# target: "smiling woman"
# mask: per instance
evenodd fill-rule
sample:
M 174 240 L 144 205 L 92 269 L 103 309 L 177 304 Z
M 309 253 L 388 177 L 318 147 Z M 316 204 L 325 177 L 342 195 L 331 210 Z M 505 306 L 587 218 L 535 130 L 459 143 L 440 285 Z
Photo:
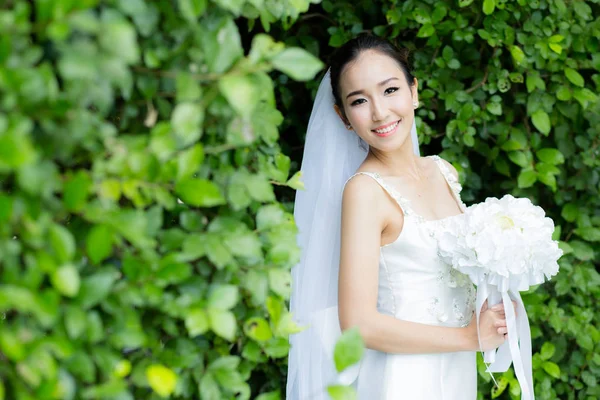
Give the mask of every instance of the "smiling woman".
M 302 168 L 308 193 L 297 194 L 295 213 L 303 254 L 301 263 L 294 268 L 291 310 L 308 329 L 291 338 L 287 399 L 325 399 L 325 385 L 340 379 L 356 388 L 360 399 L 427 399 L 474 400 L 477 395 L 475 350 L 479 349 L 474 311 L 474 290 L 469 280 L 453 272 L 439 257 L 434 235 L 444 222 L 464 211 L 455 169 L 439 157 L 419 157 L 416 136 L 411 134 L 418 100 L 418 80 L 411 75 L 406 55 L 385 40 L 364 34 L 342 46 L 334 57 L 330 68 L 331 90 L 322 82 L 309 124 Z M 368 349 L 359 366 L 338 378 L 329 370 L 335 337 L 348 328 L 358 328 Z M 505 324 L 503 309 L 481 311 L 479 328 L 483 348 L 492 350 L 504 342 Z M 358 151 L 358 138 L 369 146 L 367 153 Z

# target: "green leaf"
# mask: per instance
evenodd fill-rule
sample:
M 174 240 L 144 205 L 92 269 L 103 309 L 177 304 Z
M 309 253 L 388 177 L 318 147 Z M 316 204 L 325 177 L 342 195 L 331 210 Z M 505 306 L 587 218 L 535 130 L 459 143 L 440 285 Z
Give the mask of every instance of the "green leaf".
M 284 298 L 289 298 L 291 289 L 291 276 L 289 272 L 285 270 L 279 269 L 270 269 L 268 272 L 269 285 L 272 290 Z
M 275 197 L 272 184 L 261 174 L 247 176 L 246 182 L 245 182 L 248 192 L 253 199 L 262 202 L 267 202 L 274 201 Z
M 266 354 L 270 357 L 275 358 L 283 358 L 287 356 L 290 348 L 290 345 L 288 339 L 283 337 L 275 337 L 271 340 L 264 344 L 264 350 Z
M 208 306 L 215 309 L 224 310 L 228 310 L 232 308 L 237 304 L 239 298 L 239 294 L 237 286 L 232 285 L 218 285 L 212 289 L 209 295 L 208 300 Z
M 224 244 L 221 238 L 217 235 L 208 235 L 206 238 L 206 252 L 209 259 L 219 269 L 225 268 L 225 266 L 233 261 L 233 258 L 228 248 Z
M 59 263 L 69 262 L 74 257 L 75 251 L 75 241 L 70 231 L 62 225 L 54 224 L 49 228 L 49 239 L 55 255 Z
M 90 308 L 102 301 L 111 291 L 114 283 L 118 279 L 118 274 L 115 270 L 107 269 L 84 278 L 81 287 L 77 301 L 79 305 L 85 309 Z
M 357 395 L 355 391 L 352 387 L 341 385 L 332 385 L 327 387 L 327 391 L 332 400 L 357 400 Z
M 501 103 L 493 102 L 489 102 L 488 104 L 487 102 L 486 108 L 491 114 L 499 116 L 500 115 L 502 115 L 502 107 Z
M 565 68 L 565 75 L 569 81 L 575 85 L 580 87 L 584 87 L 585 82 L 584 79 L 578 71 L 574 69 L 570 68 Z
M 174 392 L 177 382 L 177 374 L 170 369 L 160 364 L 153 364 L 146 368 L 146 378 L 152 390 L 162 397 L 169 397 Z
M 559 380 L 561 373 L 560 369 L 558 365 L 550 361 L 547 361 L 543 362 L 542 367 L 549 375 Z
M 578 228 L 574 230 L 574 233 L 585 240 L 591 242 L 600 242 L 600 228 L 592 227 L 581 227 L 583 228 Z
M 201 144 L 197 144 L 192 147 L 184 151 L 178 156 L 177 161 L 178 165 L 177 174 L 177 180 L 179 181 L 183 179 L 191 177 L 200 167 L 204 160 L 205 155 L 203 148 Z
M 257 235 L 252 232 L 246 232 L 248 233 L 238 234 L 230 236 L 226 239 L 226 244 L 233 255 L 240 257 L 246 258 L 251 265 L 263 259 L 262 245 Z
M 492 388 L 491 395 L 492 399 L 498 398 L 501 394 L 505 391 L 509 384 L 509 380 L 508 379 L 504 377 L 500 377 L 497 381 L 497 385 Z
M 290 178 L 286 184 L 288 186 L 296 190 L 305 190 L 304 183 L 301 179 L 302 177 L 302 171 L 298 171 Z
M 537 172 L 532 170 L 524 170 L 519 174 L 518 179 L 518 187 L 521 188 L 527 188 L 532 186 L 537 180 Z
M 553 35 L 547 40 L 551 43 L 560 43 L 565 38 L 561 35 Z
M 324 65 L 321 61 L 310 53 L 303 49 L 295 47 L 291 47 L 284 50 L 271 59 L 273 66 L 280 71 L 288 75 L 293 79 L 299 81 L 307 81 L 314 78 L 317 72 L 323 69 Z
M 567 243 L 572 247 L 574 256 L 578 259 L 582 261 L 588 261 L 594 258 L 595 254 L 594 253 L 594 249 L 588 244 L 584 242 L 576 240 L 572 240 Z
M 510 47 L 510 52 L 512 57 L 515 64 L 518 65 L 522 64 L 525 59 L 525 55 L 521 48 L 518 46 L 514 45 Z
M 250 75 L 232 75 L 221 78 L 218 83 L 221 92 L 235 111 L 241 116 L 248 119 L 257 105 L 260 95 L 259 91 Z
M 430 23 L 425 23 L 427 24 L 422 25 L 418 32 L 417 33 L 417 37 L 426 38 L 424 37 L 429 37 L 435 34 L 436 31 L 434 26 Z
M 272 332 L 270 327 L 268 323 L 265 319 L 257 317 L 249 318 L 244 325 L 244 331 L 247 336 L 254 340 L 261 342 L 267 341 L 272 338 Z
M 334 350 L 334 359 L 336 370 L 339 372 L 343 371 L 350 366 L 355 364 L 361 360 L 364 352 L 364 343 L 359 331 L 356 327 L 343 332 L 336 344 Z
M 528 162 L 527 157 L 523 151 L 513 151 L 508 153 L 508 157 L 512 162 L 521 167 L 527 167 L 529 163 Z
M 579 215 L 579 208 L 576 204 L 572 203 L 569 203 L 562 207 L 561 215 L 566 221 L 571 222 L 575 222 Z
M 225 339 L 232 342 L 235 338 L 236 332 L 236 320 L 234 314 L 229 311 L 222 310 L 218 309 L 208 309 L 208 314 L 211 330 L 216 334 Z
M 258 396 L 255 400 L 281 400 L 281 395 L 279 391 L 273 391 L 271 392 L 263 393 Z
M 265 230 L 283 223 L 287 220 L 286 215 L 283 209 L 279 205 L 273 204 L 263 206 L 257 211 L 256 218 L 256 224 L 259 231 Z
M 209 72 L 220 74 L 228 70 L 237 60 L 243 56 L 243 51 L 240 34 L 232 16 L 208 19 L 199 25 L 200 31 L 198 35 L 203 52 L 202 56 L 205 57 Z
M 505 151 L 510 151 L 519 150 L 523 149 L 523 145 L 518 141 L 513 139 L 511 139 L 502 144 L 501 149 Z
M 487 15 L 489 15 L 493 13 L 495 9 L 496 3 L 496 1 L 494 0 L 484 0 L 483 5 L 483 12 Z
M 532 71 L 527 73 L 526 83 L 527 89 L 529 93 L 533 92 L 537 87 L 541 90 L 545 90 L 546 86 L 545 82 L 541 77 L 538 71 Z
M 206 372 L 202 377 L 199 385 L 200 393 L 202 400 L 218 400 L 223 399 L 218 385 L 212 373 Z
M 572 93 L 570 89 L 566 86 L 562 86 L 557 90 L 556 95 L 557 99 L 558 99 L 562 101 L 569 101 L 572 97 Z
M 67 297 L 75 297 L 78 293 L 80 289 L 80 284 L 81 284 L 79 272 L 76 267 L 70 264 L 66 264 L 55 271 L 51 274 L 51 282 L 58 292 Z
M 226 203 L 226 201 L 219 189 L 215 184 L 205 179 L 199 179 L 187 178 L 176 183 L 175 191 L 184 203 L 194 206 L 201 207 L 212 207 Z
M 563 164 L 565 160 L 563 155 L 558 149 L 548 148 L 544 148 L 537 151 L 536 154 L 539 159 L 544 162 L 553 165 Z
M 540 357 L 544 360 L 548 360 L 554 355 L 555 351 L 555 347 L 553 343 L 549 342 L 545 342 L 542 346 L 540 353 Z
M 199 105 L 191 103 L 180 103 L 174 108 L 171 118 L 171 123 L 180 148 L 185 147 L 197 141 L 202 136 L 202 125 L 204 118 L 204 109 Z
M 207 0 L 178 0 L 179 10 L 185 19 L 192 23 L 196 22 L 199 16 L 203 14 L 207 6 Z
M 80 308 L 75 306 L 71 306 L 66 309 L 65 318 L 65 326 L 67 333 L 71 339 L 76 339 L 80 337 L 85 331 L 87 323 L 87 316 L 85 312 Z
M 551 128 L 551 124 L 549 116 L 544 110 L 538 110 L 532 114 L 531 118 L 534 126 L 542 133 L 547 136 L 550 132 Z
M 599 97 L 592 91 L 587 88 L 582 88 L 580 89 L 575 89 L 573 92 L 573 96 L 581 105 L 583 109 L 587 109 L 589 105 L 597 102 Z
M 132 25 L 125 20 L 113 20 L 104 23 L 102 29 L 102 34 L 98 36 L 101 45 L 105 51 L 116 56 L 122 61 L 128 64 L 133 64 L 138 62 L 140 57 L 140 53 L 137 41 L 136 31 Z
M 221 370 L 225 371 L 227 370 L 231 371 L 236 370 L 239 366 L 240 362 L 240 358 L 236 356 L 223 356 L 218 358 L 212 362 L 208 366 L 208 370 L 213 371 Z
M 80 171 L 66 183 L 63 192 L 63 200 L 66 208 L 71 211 L 80 211 L 85 204 L 91 188 L 92 183 L 87 173 Z
M 86 245 L 87 253 L 93 263 L 98 264 L 105 259 L 112 253 L 113 239 L 113 231 L 105 225 L 95 225 L 90 231 L 87 237 Z
M 5 356 L 10 360 L 15 361 L 19 361 L 23 360 L 26 356 L 27 352 L 24 343 L 20 340 L 19 340 L 18 336 L 8 329 L 3 329 L 0 333 L 0 348 Z
M 584 2 L 575 2 L 572 4 L 575 12 L 578 16 L 584 20 L 589 20 L 593 18 L 593 13 L 592 9 L 589 5 Z
M 196 308 L 189 311 L 185 318 L 185 325 L 191 338 L 192 337 L 205 333 L 209 328 L 209 322 L 207 314 L 203 309 Z

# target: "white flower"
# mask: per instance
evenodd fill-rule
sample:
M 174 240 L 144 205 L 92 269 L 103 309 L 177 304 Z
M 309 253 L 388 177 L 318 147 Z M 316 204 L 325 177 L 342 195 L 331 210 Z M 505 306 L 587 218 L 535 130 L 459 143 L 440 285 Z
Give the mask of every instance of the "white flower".
M 546 217 L 543 209 L 532 204 L 530 200 L 506 195 L 501 199 L 489 198 L 484 202 L 470 206 L 462 216 L 449 220 L 444 229 L 438 236 L 438 240 L 440 256 L 454 268 L 470 277 L 475 284 L 488 283 L 495 285 L 501 292 L 510 289 L 519 291 L 526 290 L 532 285 L 540 284 L 558 273 L 558 260 L 562 254 L 557 242 L 552 239 L 554 224 L 552 220 Z

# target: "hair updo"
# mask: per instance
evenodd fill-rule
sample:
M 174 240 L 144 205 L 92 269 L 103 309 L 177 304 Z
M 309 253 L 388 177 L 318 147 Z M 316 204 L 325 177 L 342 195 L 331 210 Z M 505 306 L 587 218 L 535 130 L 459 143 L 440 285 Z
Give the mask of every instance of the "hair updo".
M 341 75 L 346 65 L 357 59 L 363 51 L 374 50 L 390 57 L 396 61 L 402 70 L 409 86 L 414 86 L 414 77 L 411 72 L 408 59 L 408 51 L 399 49 L 393 44 L 387 40 L 372 34 L 364 33 L 347 42 L 334 53 L 330 60 L 330 74 L 332 90 L 336 104 L 343 113 L 344 109 L 340 91 L 340 81 Z

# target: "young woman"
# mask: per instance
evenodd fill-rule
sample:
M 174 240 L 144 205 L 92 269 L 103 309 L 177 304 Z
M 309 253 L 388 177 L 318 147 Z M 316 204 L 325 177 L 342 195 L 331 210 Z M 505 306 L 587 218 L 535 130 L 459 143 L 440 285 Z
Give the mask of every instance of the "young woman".
M 481 348 L 474 316 L 474 289 L 468 278 L 450 269 L 438 256 L 435 236 L 441 225 L 464 211 L 456 169 L 439 157 L 419 157 L 413 111 L 418 107 L 418 80 L 411 74 L 405 54 L 383 39 L 369 35 L 363 35 L 348 42 L 335 53 L 329 71 L 320 86 L 309 124 L 302 168 L 307 191 L 297 193 L 295 213 L 302 253 L 301 262 L 292 270 L 293 288 L 290 310 L 307 330 L 290 338 L 287 399 L 327 399 L 326 386 L 336 382 L 355 385 L 360 399 L 476 400 L 476 351 L 496 348 L 505 341 L 506 324 L 502 305 L 482 310 L 479 325 Z M 360 364 L 340 375 L 334 371 L 333 348 L 340 331 L 357 326 L 368 349 Z

